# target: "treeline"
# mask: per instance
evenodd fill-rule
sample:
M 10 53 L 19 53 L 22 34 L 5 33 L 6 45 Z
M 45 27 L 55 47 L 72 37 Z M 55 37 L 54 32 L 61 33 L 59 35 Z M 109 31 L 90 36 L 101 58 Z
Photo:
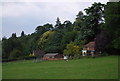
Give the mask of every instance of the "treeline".
M 61 22 L 59 18 L 57 18 L 55 26 L 52 26 L 54 25 L 48 23 L 42 26 L 40 26 L 36 27 L 35 32 L 31 34 L 27 35 L 22 30 L 21 35 L 22 36 L 18 37 L 16 35 L 16 33 L 13 33 L 11 37 L 7 39 L 8 38 L 3 37 L 2 40 L 2 55 L 3 59 L 8 59 L 21 58 L 27 56 L 29 56 L 33 51 L 34 50 L 40 49 L 46 52 L 46 53 L 49 52 L 55 53 L 56 52 L 61 54 L 65 53 L 66 54 L 71 54 L 75 53 L 76 54 L 80 54 L 83 46 L 84 45 L 91 41 L 96 41 L 96 50 L 105 53 L 105 52 L 111 54 L 117 54 L 120 49 L 120 23 L 119 25 L 120 17 L 120 2 L 116 3 L 109 3 L 106 5 L 100 3 L 96 3 L 92 4 L 92 6 L 85 9 L 84 10 L 86 14 L 82 14 L 84 13 L 81 11 L 77 14 L 76 19 L 73 23 L 71 21 L 67 20 L 62 23 Z M 74 56 L 76 55 L 71 55 Z

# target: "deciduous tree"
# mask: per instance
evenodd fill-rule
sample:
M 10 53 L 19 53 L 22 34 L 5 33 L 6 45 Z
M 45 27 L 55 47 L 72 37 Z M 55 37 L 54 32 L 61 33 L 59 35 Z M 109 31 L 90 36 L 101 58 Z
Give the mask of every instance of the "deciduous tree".
M 81 47 L 74 44 L 76 43 L 72 42 L 69 44 L 67 44 L 65 51 L 64 49 L 64 54 L 68 55 L 70 57 L 74 57 L 75 55 L 79 55 L 80 53 Z

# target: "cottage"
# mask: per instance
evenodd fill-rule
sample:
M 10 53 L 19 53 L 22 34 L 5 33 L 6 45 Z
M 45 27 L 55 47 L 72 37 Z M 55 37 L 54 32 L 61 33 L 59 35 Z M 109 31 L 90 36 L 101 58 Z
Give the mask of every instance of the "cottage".
M 90 55 L 94 56 L 95 50 L 95 42 L 93 41 L 91 42 L 87 43 L 89 44 L 84 45 L 82 52 L 82 55 L 85 56 Z
M 43 58 L 45 60 L 63 60 L 63 55 L 62 54 L 54 53 L 48 53 L 44 55 Z

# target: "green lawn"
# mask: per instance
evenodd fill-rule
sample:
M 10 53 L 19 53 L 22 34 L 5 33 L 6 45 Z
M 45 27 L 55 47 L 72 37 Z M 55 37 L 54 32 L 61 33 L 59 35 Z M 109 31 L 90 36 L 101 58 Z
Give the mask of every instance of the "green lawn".
M 3 79 L 117 79 L 118 77 L 118 56 L 103 56 L 105 57 L 91 58 L 84 58 L 76 60 L 70 60 L 67 62 L 63 60 L 59 61 L 47 61 L 35 63 L 31 60 L 27 61 L 19 61 L 13 62 L 3 63 L 3 67 L 2 72 L 3 70 L 3 76 L 2 74 Z

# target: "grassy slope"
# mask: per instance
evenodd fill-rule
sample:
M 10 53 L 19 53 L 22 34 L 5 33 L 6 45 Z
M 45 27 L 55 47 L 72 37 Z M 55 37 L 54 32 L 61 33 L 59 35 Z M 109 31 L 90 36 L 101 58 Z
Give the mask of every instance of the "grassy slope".
M 68 62 L 61 60 L 63 61 L 46 61 L 37 63 L 33 63 L 33 61 L 19 61 L 15 62 L 3 63 L 3 78 L 6 79 L 114 79 L 118 78 L 118 57 L 116 56 L 106 56 L 108 57 L 91 58 L 85 59 L 73 60 L 69 60 Z

